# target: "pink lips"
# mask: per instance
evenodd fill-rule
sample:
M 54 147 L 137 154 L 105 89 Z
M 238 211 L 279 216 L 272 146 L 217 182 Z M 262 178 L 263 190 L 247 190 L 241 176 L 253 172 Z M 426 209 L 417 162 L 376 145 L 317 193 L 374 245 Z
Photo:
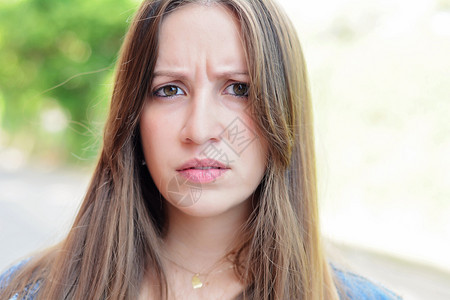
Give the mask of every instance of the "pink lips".
M 221 176 L 231 168 L 215 160 L 211 159 L 191 159 L 185 163 L 179 168 L 177 170 L 181 175 L 190 181 L 200 183 L 206 183 L 211 182 Z

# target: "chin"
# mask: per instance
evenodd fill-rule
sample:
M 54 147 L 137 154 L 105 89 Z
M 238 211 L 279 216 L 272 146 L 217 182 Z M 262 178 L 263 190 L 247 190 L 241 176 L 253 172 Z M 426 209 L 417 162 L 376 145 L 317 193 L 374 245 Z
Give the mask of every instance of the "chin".
M 230 201 L 232 197 L 228 194 L 219 196 L 217 195 L 213 196 L 207 194 L 206 190 L 199 198 L 196 202 L 191 205 L 177 205 L 176 199 L 170 199 L 170 203 L 174 208 L 187 215 L 194 217 L 200 217 L 205 218 L 216 217 L 225 214 L 229 213 L 234 215 L 238 214 L 239 215 L 248 213 L 248 206 L 250 203 L 249 197 L 242 197 L 242 199 L 237 199 L 233 201 Z

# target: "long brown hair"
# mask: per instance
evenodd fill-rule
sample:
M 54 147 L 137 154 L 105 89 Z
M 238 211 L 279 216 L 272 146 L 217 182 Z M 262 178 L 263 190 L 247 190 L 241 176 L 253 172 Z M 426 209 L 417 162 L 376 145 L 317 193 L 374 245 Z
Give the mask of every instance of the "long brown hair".
M 269 146 L 269 155 L 266 173 L 255 194 L 253 210 L 247 222 L 243 243 L 234 251 L 238 274 L 249 286 L 240 297 L 247 299 L 338 299 L 336 287 L 322 250 L 318 218 L 312 110 L 305 64 L 298 38 L 292 25 L 282 10 L 271 0 L 151 0 L 143 2 L 132 23 L 122 48 L 117 70 L 110 111 L 105 127 L 103 147 L 90 186 L 71 230 L 63 241 L 30 261 L 15 276 L 1 293 L 1 299 L 7 299 L 18 292 L 25 293 L 27 287 L 39 282 L 39 299 L 137 299 L 146 274 L 149 270 L 158 282 L 160 298 L 168 298 L 167 281 L 162 267 L 160 245 L 165 219 L 164 203 L 146 168 L 141 163 L 143 156 L 140 142 L 139 119 L 148 91 L 157 57 L 158 33 L 164 15 L 187 3 L 218 4 L 228 7 L 239 21 L 249 69 L 251 90 L 249 111 L 253 116 Z

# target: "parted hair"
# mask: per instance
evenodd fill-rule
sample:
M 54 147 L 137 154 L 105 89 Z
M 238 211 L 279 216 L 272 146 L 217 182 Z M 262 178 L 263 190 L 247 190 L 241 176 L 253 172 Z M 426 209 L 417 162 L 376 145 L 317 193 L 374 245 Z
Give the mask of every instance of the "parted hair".
M 162 265 L 161 241 L 163 237 L 166 214 L 164 202 L 146 167 L 141 164 L 143 158 L 139 128 L 140 117 L 148 94 L 157 57 L 159 31 L 163 17 L 186 4 L 195 3 L 202 5 L 222 5 L 229 9 L 239 22 L 250 77 L 249 110 L 269 148 L 266 172 L 253 197 L 253 208 L 242 233 L 242 242 L 230 253 L 237 275 L 248 285 L 239 299 L 338 299 L 336 284 L 322 247 L 318 215 L 314 142 L 312 111 L 306 68 L 300 44 L 294 28 L 285 14 L 273 0 L 147 0 L 142 3 L 131 24 L 122 47 L 116 69 L 116 74 L 109 114 L 104 131 L 103 144 L 96 168 L 80 209 L 68 234 L 60 243 L 35 256 L 14 274 L 0 294 L 0 299 L 8 299 L 18 292 L 21 300 L 35 283 L 39 284 L 38 299 L 138 299 L 146 275 L 151 272 L 157 282 L 152 284 L 159 299 L 167 299 L 168 291 L 166 275 Z

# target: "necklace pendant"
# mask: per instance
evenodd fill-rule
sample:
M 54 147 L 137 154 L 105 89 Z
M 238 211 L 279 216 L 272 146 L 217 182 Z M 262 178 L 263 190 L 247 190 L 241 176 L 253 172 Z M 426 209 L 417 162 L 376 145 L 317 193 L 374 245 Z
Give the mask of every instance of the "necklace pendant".
M 195 289 L 201 288 L 203 285 L 203 284 L 200 279 L 199 276 L 198 272 L 197 274 L 195 274 L 192 278 L 192 287 Z

